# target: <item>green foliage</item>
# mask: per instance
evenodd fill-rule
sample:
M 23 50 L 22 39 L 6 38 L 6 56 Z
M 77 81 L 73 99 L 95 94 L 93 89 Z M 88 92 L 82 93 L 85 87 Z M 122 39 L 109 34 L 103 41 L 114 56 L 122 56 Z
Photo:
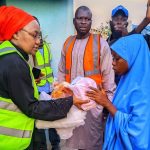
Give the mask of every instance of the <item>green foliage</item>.
M 100 23 L 102 24 L 98 27 L 94 29 L 91 29 L 91 32 L 97 34 L 101 34 L 101 36 L 105 39 L 106 39 L 110 36 L 111 32 L 109 24 L 109 22 L 106 22 L 106 24 Z

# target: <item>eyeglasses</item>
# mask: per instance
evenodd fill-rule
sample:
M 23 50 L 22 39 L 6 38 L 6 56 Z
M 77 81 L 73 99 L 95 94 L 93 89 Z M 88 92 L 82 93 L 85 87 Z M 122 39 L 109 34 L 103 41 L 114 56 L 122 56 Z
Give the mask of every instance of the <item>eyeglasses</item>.
M 41 39 L 41 34 L 39 33 L 34 33 L 36 34 L 31 33 L 28 31 L 24 29 L 21 30 L 27 33 L 31 36 L 36 40 L 37 39 Z

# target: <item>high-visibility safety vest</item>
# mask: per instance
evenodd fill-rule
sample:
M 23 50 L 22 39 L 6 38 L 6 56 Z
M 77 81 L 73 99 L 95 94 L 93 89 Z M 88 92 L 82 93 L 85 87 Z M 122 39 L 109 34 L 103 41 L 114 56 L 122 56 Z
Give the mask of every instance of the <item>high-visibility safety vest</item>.
M 86 77 L 92 78 L 97 84 L 101 84 L 102 83 L 102 79 L 100 67 L 100 35 L 92 34 L 90 34 L 87 44 L 85 48 L 83 64 L 84 74 L 85 78 Z M 71 82 L 71 75 L 72 57 L 72 52 L 76 38 L 76 36 L 70 36 L 66 41 L 64 45 L 63 49 L 66 55 L 65 59 L 66 61 L 66 68 L 65 77 L 67 82 Z
M 40 83 L 37 84 L 37 86 L 44 86 L 48 80 L 49 83 L 52 83 L 54 79 L 53 76 L 53 71 L 51 67 L 50 66 L 50 62 L 52 57 L 50 53 L 50 48 L 48 44 L 48 42 L 47 44 L 44 40 L 43 45 L 43 56 L 38 49 L 37 53 L 36 51 L 35 59 L 35 63 L 37 67 L 37 68 L 41 69 L 41 71 L 44 75 L 45 76 L 41 79 Z
M 0 150 L 23 150 L 27 148 L 29 146 L 31 139 L 34 127 L 34 119 L 27 116 L 15 105 L 11 99 L 12 98 L 7 98 L 0 96 Z M 4 55 L 8 55 L 12 53 L 17 53 L 26 63 L 26 61 L 20 52 L 16 50 L 16 48 L 8 41 L 4 41 L 0 46 L 0 57 L 2 57 Z M 38 92 L 34 79 L 30 66 L 29 65 L 30 70 L 30 74 L 32 79 L 32 85 L 34 89 L 34 96 L 37 100 L 38 98 Z

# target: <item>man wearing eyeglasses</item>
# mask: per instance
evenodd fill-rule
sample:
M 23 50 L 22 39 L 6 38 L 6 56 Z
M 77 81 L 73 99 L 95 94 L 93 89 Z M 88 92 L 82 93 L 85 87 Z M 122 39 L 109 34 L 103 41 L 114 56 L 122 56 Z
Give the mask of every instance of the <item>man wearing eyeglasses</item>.
M 13 6 L 2 6 L 0 9 L 0 42 L 0 69 L 1 67 L 0 76 L 0 150 L 25 150 L 29 145 L 31 141 L 32 135 L 34 129 L 34 125 L 35 119 L 51 121 L 55 120 L 60 119 L 66 116 L 71 106 L 78 103 L 84 103 L 84 102 L 74 97 L 69 97 L 56 100 L 42 101 L 38 101 L 38 92 L 33 76 L 31 69 L 27 62 L 28 58 L 28 54 L 34 54 L 37 50 L 39 46 L 40 42 L 40 38 L 39 33 L 40 33 L 40 29 L 39 25 L 35 19 L 29 14 L 20 9 Z

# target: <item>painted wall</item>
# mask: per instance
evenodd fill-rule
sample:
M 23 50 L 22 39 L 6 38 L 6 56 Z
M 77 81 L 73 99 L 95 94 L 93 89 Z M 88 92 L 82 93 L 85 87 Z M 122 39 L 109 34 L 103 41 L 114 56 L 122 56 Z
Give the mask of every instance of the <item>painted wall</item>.
M 53 57 L 52 62 L 52 67 L 54 71 L 54 75 L 57 76 L 57 72 L 58 64 L 60 57 L 62 46 L 65 40 L 69 35 L 74 33 L 73 22 L 72 24 L 73 12 L 73 1 L 71 0 L 6 0 L 6 4 L 9 5 L 13 5 L 21 8 L 35 16 L 39 19 L 44 37 L 46 37 L 46 42 L 47 40 L 50 44 L 51 42 L 51 49 Z
M 75 12 L 76 8 L 82 5 L 88 6 L 91 10 L 93 14 L 93 23 L 92 28 L 96 28 L 100 26 L 102 24 L 100 23 L 105 23 L 110 20 L 111 16 L 111 13 L 112 9 L 119 5 L 122 5 L 128 9 L 129 13 L 129 17 L 130 23 L 132 20 L 132 24 L 139 24 L 145 16 L 146 12 L 146 8 L 147 0 L 74 0 L 74 10 Z

